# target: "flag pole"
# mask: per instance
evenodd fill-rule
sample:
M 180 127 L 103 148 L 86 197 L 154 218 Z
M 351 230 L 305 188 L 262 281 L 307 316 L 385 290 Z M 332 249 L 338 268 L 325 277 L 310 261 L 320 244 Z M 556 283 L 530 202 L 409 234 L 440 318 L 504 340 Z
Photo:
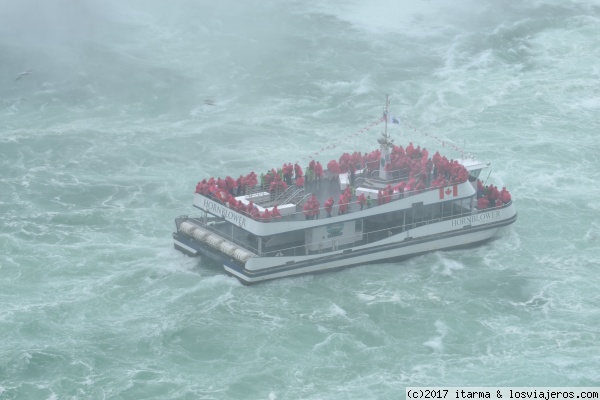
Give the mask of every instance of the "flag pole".
M 388 121 L 389 103 L 389 97 L 387 93 L 386 95 L 386 102 L 384 114 L 385 124 L 385 135 L 384 135 L 387 139 L 387 129 Z

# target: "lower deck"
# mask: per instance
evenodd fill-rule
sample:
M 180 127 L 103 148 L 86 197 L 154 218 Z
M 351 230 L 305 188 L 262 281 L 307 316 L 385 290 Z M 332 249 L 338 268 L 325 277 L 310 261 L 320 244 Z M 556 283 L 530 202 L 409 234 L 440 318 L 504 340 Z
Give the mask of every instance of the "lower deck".
M 421 227 L 453 220 L 458 224 L 462 224 L 478 215 L 509 207 L 512 203 L 505 204 L 503 207 L 481 210 L 474 208 L 472 198 L 457 200 L 451 200 L 430 205 L 415 203 L 411 208 L 360 218 L 358 213 L 356 219 L 343 222 L 335 222 L 332 218 L 332 223 L 312 228 L 281 233 L 276 235 L 259 237 L 222 218 L 213 216 L 207 213 L 197 217 L 180 217 L 176 222 L 178 227 L 184 221 L 188 221 L 260 257 L 289 257 L 328 253 L 376 243 L 396 235 Z
M 517 216 L 512 204 L 497 210 L 490 210 L 464 217 L 423 225 L 402 233 L 392 235 L 370 244 L 362 245 L 356 241 L 356 247 L 334 251 L 318 253 L 289 253 L 276 256 L 253 256 L 241 262 L 220 250 L 208 241 L 204 243 L 199 242 L 181 232 L 175 232 L 174 237 L 176 248 L 190 255 L 202 254 L 221 263 L 227 273 L 236 277 L 244 284 L 249 284 L 284 277 L 336 270 L 352 266 L 403 258 L 438 250 L 457 248 L 480 243 L 493 237 L 499 229 L 514 222 Z

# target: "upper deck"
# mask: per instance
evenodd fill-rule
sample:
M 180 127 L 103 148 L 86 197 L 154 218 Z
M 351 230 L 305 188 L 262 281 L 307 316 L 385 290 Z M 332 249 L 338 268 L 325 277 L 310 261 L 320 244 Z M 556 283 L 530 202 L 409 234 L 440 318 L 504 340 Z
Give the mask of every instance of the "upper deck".
M 474 207 L 472 200 L 477 193 L 477 178 L 481 170 L 488 165 L 471 158 L 450 160 L 436 152 L 431 158 L 426 148 L 414 147 L 412 142 L 405 148 L 393 144 L 387 135 L 380 142 L 380 148 L 369 153 L 345 153 L 336 160 L 330 160 L 325 170 L 319 162 L 311 161 L 304 171 L 298 164 L 284 163 L 282 168 L 270 170 L 258 176 L 252 172 L 235 180 L 230 177 L 205 180 L 198 183 L 194 200 L 194 206 L 215 217 L 220 218 L 256 235 L 269 235 L 377 215 L 409 208 L 416 204 L 427 205 L 444 202 L 468 199 L 470 208 Z
M 186 216 L 178 219 L 176 223 L 188 220 L 225 241 L 259 255 L 280 256 L 327 252 L 359 245 L 370 245 L 402 232 L 414 234 L 457 229 L 473 223 L 469 221 L 499 220 L 503 218 L 503 209 L 510 206 L 510 197 L 500 199 L 495 191 L 485 192 L 477 176 L 486 165 L 473 159 L 449 160 L 437 153 L 430 159 L 426 150 L 414 152 L 394 146 L 385 164 L 382 154 L 375 152 L 375 157 L 357 156 L 342 168 L 333 161 L 328 164 L 328 170 L 316 175 L 317 164 L 309 165 L 306 174 L 288 164 L 278 171 L 274 169 L 261 175 L 260 184 L 254 172 L 238 179 L 239 185 L 231 178 L 203 181 L 198 184 L 193 205 L 204 212 L 200 217 L 190 218 Z M 344 154 L 340 159 L 340 164 L 351 156 Z M 376 167 L 384 166 L 383 171 Z
M 442 187 L 430 188 L 423 191 L 415 190 L 401 194 L 397 191 L 389 197 L 389 201 L 379 204 L 377 198 L 371 198 L 371 205 L 360 206 L 357 202 L 357 195 L 353 196 L 343 214 L 339 212 L 340 205 L 336 204 L 332 207 L 331 216 L 329 216 L 325 207 L 319 207 L 316 215 L 312 218 L 308 218 L 300 205 L 288 204 L 281 207 L 284 212 L 281 217 L 267 221 L 260 219 L 254 219 L 247 213 L 241 213 L 227 203 L 211 197 L 196 193 L 194 199 L 194 206 L 212 215 L 223 219 L 257 236 L 271 235 L 323 225 L 369 217 L 411 208 L 414 204 L 427 205 L 445 202 L 459 202 L 463 199 L 472 207 L 472 200 L 475 195 L 475 190 L 469 181 Z M 343 192 L 338 182 L 333 181 L 315 182 L 306 186 L 305 191 L 316 197 L 321 205 L 330 197 L 336 195 L 340 196 Z M 264 209 L 259 202 L 253 205 L 260 210 Z M 363 192 L 370 189 L 359 187 L 356 192 Z M 243 201 L 249 203 L 247 199 Z

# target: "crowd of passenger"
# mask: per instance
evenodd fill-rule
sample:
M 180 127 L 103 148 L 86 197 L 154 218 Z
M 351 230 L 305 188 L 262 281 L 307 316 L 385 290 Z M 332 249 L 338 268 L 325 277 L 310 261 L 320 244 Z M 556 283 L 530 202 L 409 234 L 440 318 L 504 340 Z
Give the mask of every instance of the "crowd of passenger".
M 349 185 L 339 197 L 337 207 L 338 215 L 348 213 L 354 198 L 354 188 L 357 173 L 367 178 L 382 167 L 396 183 L 378 191 L 377 200 L 360 193 L 355 202 L 361 209 L 390 202 L 395 193 L 400 199 L 406 195 L 421 193 L 426 190 L 464 182 L 468 179 L 468 173 L 465 167 L 456 160 L 450 160 L 436 152 L 431 158 L 427 149 L 410 143 L 407 147 L 393 145 L 388 162 L 381 161 L 381 150 L 377 149 L 369 153 L 343 153 L 338 160 L 331 160 L 327 165 L 329 179 L 336 180 L 339 174 L 348 173 Z M 245 204 L 235 198 L 244 195 L 251 188 L 255 188 L 259 185 L 265 191 L 269 192 L 271 200 L 291 186 L 302 188 L 310 184 L 320 184 L 325 176 L 323 167 L 319 161 L 311 160 L 305 170 L 297 163 L 284 163 L 280 169 L 273 168 L 259 176 L 253 171 L 236 179 L 228 176 L 223 179 L 212 177 L 197 183 L 196 192 L 225 204 L 243 214 L 260 221 L 267 222 L 281 217 L 276 204 L 270 212 L 267 208 L 261 213 L 252 202 Z M 494 207 L 510 201 L 510 195 L 504 187 L 501 192 L 493 185 L 485 187 L 478 179 L 478 208 Z M 318 218 L 321 206 L 313 194 L 304 204 L 303 213 L 307 219 Z M 328 217 L 332 215 L 335 202 L 332 196 L 324 203 L 324 209 Z
M 489 208 L 500 207 L 510 202 L 511 198 L 510 192 L 504 187 L 500 191 L 495 185 L 484 186 L 482 182 L 478 178 L 477 183 L 477 209 L 485 209 Z

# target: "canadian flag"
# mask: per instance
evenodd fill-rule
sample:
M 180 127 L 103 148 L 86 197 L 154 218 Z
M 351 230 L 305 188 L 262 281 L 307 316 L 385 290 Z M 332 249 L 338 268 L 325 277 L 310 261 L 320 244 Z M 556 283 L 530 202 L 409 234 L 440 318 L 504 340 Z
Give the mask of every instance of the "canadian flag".
M 448 197 L 454 197 L 458 196 L 458 186 L 453 184 L 452 188 L 448 187 L 443 188 L 439 188 L 439 199 L 443 199 L 447 196 Z

